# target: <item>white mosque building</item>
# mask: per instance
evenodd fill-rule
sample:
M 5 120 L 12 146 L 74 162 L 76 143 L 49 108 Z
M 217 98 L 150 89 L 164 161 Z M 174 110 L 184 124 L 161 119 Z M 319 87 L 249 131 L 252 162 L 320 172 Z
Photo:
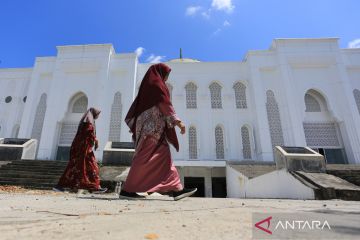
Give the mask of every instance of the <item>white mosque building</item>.
M 226 62 L 202 62 L 191 59 L 177 59 L 166 62 L 172 69 L 168 83 L 173 104 L 178 115 L 187 124 L 187 133 L 179 136 L 180 152 L 173 151 L 173 157 L 183 176 L 196 176 L 192 172 L 197 168 L 203 175 L 222 178 L 225 173 L 224 167 L 227 160 L 233 162 L 246 160 L 273 161 L 273 147 L 277 145 L 296 146 L 309 146 L 324 154 L 328 163 L 343 163 L 360 164 L 360 49 L 339 49 L 339 38 L 321 38 L 317 39 L 275 39 L 268 50 L 250 50 L 242 61 Z M 36 138 L 39 142 L 37 159 L 51 160 L 64 158 L 75 134 L 80 117 L 87 108 L 93 106 L 101 109 L 102 113 L 97 122 L 97 135 L 101 146 L 95 155 L 101 161 L 103 148 L 108 141 L 130 142 L 131 138 L 127 127 L 123 120 L 135 96 L 141 81 L 150 64 L 139 63 L 136 53 L 116 53 L 111 43 L 91 45 L 57 46 L 57 56 L 45 57 L 37 57 L 33 68 L 22 68 L 0 69 L 0 137 Z M 205 178 L 205 192 L 208 192 L 210 178 Z

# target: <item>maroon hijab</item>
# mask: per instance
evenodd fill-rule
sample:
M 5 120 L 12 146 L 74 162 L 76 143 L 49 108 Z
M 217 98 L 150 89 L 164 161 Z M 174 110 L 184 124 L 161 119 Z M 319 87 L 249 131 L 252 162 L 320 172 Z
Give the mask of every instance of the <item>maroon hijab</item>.
M 146 110 L 161 103 L 171 104 L 170 95 L 169 91 L 165 83 L 165 78 L 171 71 L 170 67 L 162 63 L 158 63 L 151 66 L 146 73 L 141 83 L 138 94 L 131 106 L 126 116 L 125 121 L 129 127 L 133 135 L 133 140 L 136 141 L 136 120 L 139 115 Z M 179 151 L 179 146 L 177 137 L 176 132 L 174 128 L 169 128 L 168 129 L 166 125 L 165 132 L 166 137 L 171 144 Z
M 91 123 L 93 125 L 95 133 L 96 131 L 95 119 L 99 116 L 99 115 L 101 111 L 95 108 L 91 108 L 87 110 L 88 111 L 84 113 L 79 123 L 79 128 L 81 125 L 81 123 Z

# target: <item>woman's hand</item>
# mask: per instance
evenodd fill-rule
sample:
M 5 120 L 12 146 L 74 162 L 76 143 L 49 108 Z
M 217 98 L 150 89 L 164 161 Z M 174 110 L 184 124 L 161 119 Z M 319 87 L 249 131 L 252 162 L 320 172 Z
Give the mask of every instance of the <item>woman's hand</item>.
M 98 148 L 98 139 L 95 139 L 95 152 Z
M 179 121 L 178 121 L 176 125 L 180 128 L 181 131 L 180 132 L 181 134 L 185 134 L 186 130 L 186 128 L 183 122 Z

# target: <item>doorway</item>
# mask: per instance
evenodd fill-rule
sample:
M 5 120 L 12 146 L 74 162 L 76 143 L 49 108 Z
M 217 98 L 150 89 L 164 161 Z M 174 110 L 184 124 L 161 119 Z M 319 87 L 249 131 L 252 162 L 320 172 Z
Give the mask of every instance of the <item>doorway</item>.
M 184 177 L 184 187 L 187 188 L 197 188 L 197 192 L 191 197 L 205 197 L 205 182 L 204 177 Z
M 327 164 L 348 164 L 348 162 L 345 150 L 341 148 L 334 149 L 326 148 L 315 148 L 312 150 L 314 150 L 320 154 L 323 155 Z
M 225 198 L 227 197 L 226 182 L 226 178 L 224 177 L 213 177 L 212 180 L 212 197 L 215 198 Z

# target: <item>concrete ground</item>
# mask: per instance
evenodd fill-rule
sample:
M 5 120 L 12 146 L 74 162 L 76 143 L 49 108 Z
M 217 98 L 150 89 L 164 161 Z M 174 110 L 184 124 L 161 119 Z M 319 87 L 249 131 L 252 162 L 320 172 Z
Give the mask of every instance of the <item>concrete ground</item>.
M 155 196 L 150 196 L 145 200 L 130 201 L 126 200 L 119 200 L 115 194 L 104 194 L 100 195 L 84 194 L 57 193 L 49 191 L 34 191 L 12 192 L 0 191 L 0 239 L 47 239 L 51 240 L 80 239 L 180 239 L 251 239 L 254 231 L 258 231 L 252 222 L 254 211 L 268 214 L 287 213 L 293 216 L 304 213 L 311 213 L 315 216 L 324 215 L 328 220 L 333 230 L 333 239 L 360 239 L 360 202 L 343 201 L 339 200 L 323 201 L 263 199 L 234 199 L 188 198 L 175 202 L 171 198 L 159 195 Z M 283 237 L 294 239 L 300 235 L 290 235 Z M 321 234 L 315 235 L 308 239 L 322 238 Z

